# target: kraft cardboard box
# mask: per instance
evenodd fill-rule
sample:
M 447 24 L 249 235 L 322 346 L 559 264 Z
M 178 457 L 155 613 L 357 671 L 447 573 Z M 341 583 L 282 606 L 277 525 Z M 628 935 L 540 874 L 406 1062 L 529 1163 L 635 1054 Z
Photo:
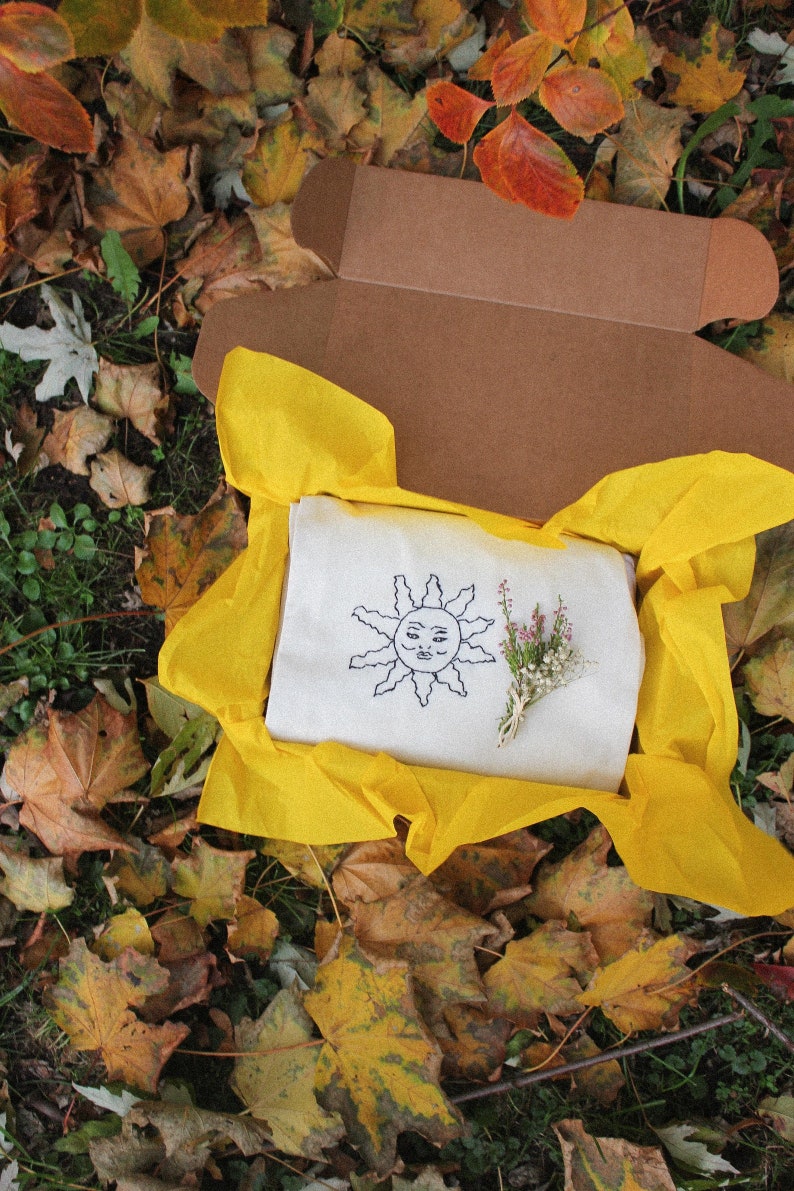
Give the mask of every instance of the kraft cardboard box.
M 229 300 L 215 305 L 205 317 L 194 361 L 194 376 L 203 393 L 213 399 L 226 352 L 239 345 L 275 355 L 306 367 L 382 410 L 395 427 L 399 482 L 402 487 L 516 516 L 541 520 L 573 501 L 606 474 L 636 464 L 717 449 L 748 453 L 790 469 L 794 468 L 794 408 L 792 388 L 694 335 L 695 330 L 719 318 L 756 319 L 769 312 L 777 296 L 777 269 L 771 247 L 754 227 L 732 219 L 712 220 L 586 201 L 571 222 L 557 221 L 504 202 L 480 184 L 368 167 L 339 159 L 323 161 L 308 174 L 291 210 L 295 238 L 327 261 L 335 278 L 299 288 Z

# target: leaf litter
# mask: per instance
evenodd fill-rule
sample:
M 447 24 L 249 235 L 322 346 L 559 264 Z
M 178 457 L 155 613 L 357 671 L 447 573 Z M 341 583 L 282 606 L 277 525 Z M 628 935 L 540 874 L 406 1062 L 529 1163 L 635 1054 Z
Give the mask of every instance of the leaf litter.
M 103 695 L 59 703 L 46 687 L 10 739 L 2 782 L 0 861 L 5 957 L 15 956 L 88 1073 L 75 1087 L 100 1122 L 50 1096 L 61 1130 L 100 1179 L 127 1187 L 196 1185 L 203 1175 L 229 1180 L 240 1155 L 252 1180 L 286 1154 L 305 1186 L 364 1187 L 364 1168 L 396 1190 L 512 1180 L 529 1152 L 553 1175 L 543 1151 L 555 1126 L 566 1188 L 669 1188 L 694 1173 L 712 1179 L 748 1168 L 748 1153 L 719 1129 L 654 1113 L 646 1147 L 611 1136 L 613 1122 L 591 1108 L 630 1104 L 618 1064 L 608 1056 L 624 1035 L 667 1034 L 715 1008 L 705 972 L 714 949 L 737 947 L 750 926 L 637 889 L 612 853 L 607 833 L 574 817 L 461 849 L 428 879 L 413 869 L 399 839 L 322 849 L 238 838 L 197 826 L 193 809 L 218 736 L 217 722 L 146 677 L 147 713 L 119 709 L 102 674 Z M 0 39 L 0 108 L 8 78 L 24 70 L 51 130 L 29 127 L 13 100 L 4 109 L 27 137 L 0 160 L 0 272 L 10 288 L 70 266 L 91 271 L 46 284 L 12 316 L 13 294 L 0 327 L 5 358 L 47 364 L 34 396 L 53 410 L 15 401 L 6 436 L 9 477 L 72 484 L 95 513 L 133 526 L 137 590 L 129 577 L 129 612 L 159 611 L 167 632 L 246 545 L 240 498 L 225 488 L 172 495 L 138 521 L 137 507 L 162 499 L 161 472 L 181 425 L 199 426 L 195 392 L 184 387 L 186 353 L 203 314 L 222 297 L 304 283 L 329 275 L 325 264 L 292 239 L 288 210 L 307 168 L 325 156 L 422 171 L 476 174 L 503 196 L 566 217 L 587 194 L 640 206 L 667 206 L 676 174 L 692 210 L 739 177 L 734 215 L 755 220 L 772 241 L 784 272 L 791 261 L 786 205 L 794 194 L 787 100 L 762 92 L 787 82 L 787 40 L 757 29 L 744 44 L 713 19 L 700 23 L 595 0 L 525 0 L 520 11 L 448 3 L 313 5 L 311 26 L 283 9 L 271 21 L 261 2 L 99 5 L 95 0 L 64 0 L 56 14 L 40 5 L 5 4 Z M 726 633 L 748 747 L 733 782 L 748 811 L 770 808 L 769 827 L 791 843 L 792 669 L 791 525 L 759 536 L 754 581 L 745 601 L 725 607 Z M 545 1141 L 490 1148 L 454 1105 L 459 1086 L 486 1091 L 508 1075 L 541 1074 L 560 1095 L 543 1108 Z M 792 1142 L 788 1068 L 743 1092 L 742 1112 L 781 1147 Z M 790 996 L 793 949 L 770 942 L 744 968 L 780 1009 Z M 743 350 L 777 375 L 794 375 L 784 313 Z M 30 698 L 30 682 L 7 684 L 3 722 Z M 569 133 L 563 146 L 536 117 L 541 106 Z M 115 55 L 99 89 L 87 55 Z M 29 1185 L 14 1156 L 0 1175 L 6 1186 Z M 67 169 L 44 143 L 90 155 Z M 714 116 L 714 142 L 689 140 L 706 113 Z M 118 311 L 104 320 L 97 286 L 112 290 Z M 168 1074 L 193 1063 L 191 1090 Z M 35 533 L 55 532 L 38 513 Z

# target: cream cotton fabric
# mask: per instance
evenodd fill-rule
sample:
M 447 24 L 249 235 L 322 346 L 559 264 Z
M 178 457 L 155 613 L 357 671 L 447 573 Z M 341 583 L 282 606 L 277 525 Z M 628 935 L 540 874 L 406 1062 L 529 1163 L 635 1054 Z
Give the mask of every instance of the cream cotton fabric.
M 496 538 L 470 520 L 455 515 L 347 502 L 316 495 L 291 506 L 289 571 L 265 719 L 273 738 L 314 744 L 331 740 L 373 753 L 383 752 L 408 763 L 616 791 L 623 775 L 635 717 L 642 666 L 642 644 L 623 557 L 612 547 L 567 538 L 562 551 Z M 517 624 L 528 623 L 538 602 L 549 626 L 561 595 L 574 631 L 573 642 L 587 661 L 581 677 L 530 706 L 515 738 L 497 749 L 498 726 L 512 676 L 499 648 L 505 634 L 497 587 L 506 578 Z

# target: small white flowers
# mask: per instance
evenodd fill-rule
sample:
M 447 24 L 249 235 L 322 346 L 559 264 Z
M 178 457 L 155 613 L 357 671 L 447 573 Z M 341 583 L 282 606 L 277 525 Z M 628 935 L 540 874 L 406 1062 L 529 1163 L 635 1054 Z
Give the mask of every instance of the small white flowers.
M 554 690 L 564 687 L 581 677 L 594 662 L 585 660 L 580 650 L 571 644 L 572 627 L 567 615 L 567 609 L 560 596 L 548 639 L 544 637 L 546 618 L 536 603 L 529 626 L 512 621 L 512 602 L 507 581 L 503 580 L 498 589 L 505 625 L 506 636 L 499 648 L 510 669 L 512 680 L 507 692 L 507 704 L 498 729 L 498 748 L 514 738 L 527 708 Z

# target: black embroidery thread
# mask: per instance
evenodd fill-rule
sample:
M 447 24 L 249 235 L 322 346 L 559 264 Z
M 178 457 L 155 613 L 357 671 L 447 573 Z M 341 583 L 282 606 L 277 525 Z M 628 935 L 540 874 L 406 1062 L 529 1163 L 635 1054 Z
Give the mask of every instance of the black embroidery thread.
M 387 674 L 375 687 L 373 696 L 383 695 L 393 690 L 409 675 L 420 706 L 426 707 L 434 685 L 440 683 L 462 698 L 468 695 L 457 663 L 482 664 L 497 660 L 480 645 L 470 643 L 472 637 L 478 636 L 494 624 L 494 620 L 481 617 L 466 619 L 463 614 L 476 597 L 474 584 L 463 588 L 451 599 L 445 601 L 438 577 L 431 573 L 421 600 L 415 599 L 404 575 L 394 576 L 395 616 L 357 606 L 351 614 L 387 640 L 388 644 L 351 658 L 349 668 L 356 669 L 385 665 L 389 667 Z

